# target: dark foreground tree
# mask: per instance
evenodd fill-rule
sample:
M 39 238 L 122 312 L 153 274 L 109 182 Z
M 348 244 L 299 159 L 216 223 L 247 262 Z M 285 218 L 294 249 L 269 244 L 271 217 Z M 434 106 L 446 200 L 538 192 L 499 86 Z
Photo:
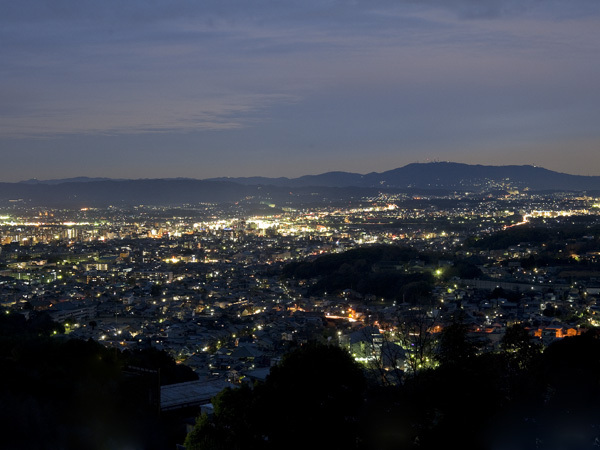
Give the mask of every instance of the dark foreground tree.
M 398 315 L 398 332 L 400 343 L 407 352 L 405 364 L 408 376 L 417 376 L 420 372 L 431 368 L 434 364 L 436 349 L 438 342 L 438 337 L 434 331 L 437 325 L 439 325 L 439 320 L 437 316 L 429 313 L 431 306 L 431 298 L 422 301 L 425 306 L 426 301 L 430 303 L 429 307 L 423 306 L 419 307 L 415 307 L 403 312 Z
M 155 410 L 150 409 L 145 401 L 148 391 L 129 389 L 138 386 L 139 382 L 136 378 L 130 382 L 122 371 L 123 363 L 120 354 L 96 342 L 73 339 L 60 339 L 27 335 L 16 335 L 0 339 L 0 426 L 2 441 L 0 447 L 14 449 L 87 449 L 126 448 L 163 449 L 167 438 L 162 432 Z
M 265 382 L 257 385 L 252 389 L 246 387 L 225 391 L 214 400 L 215 412 L 211 417 L 204 416 L 199 419 L 194 430 L 186 439 L 186 448 L 194 450 L 222 448 L 266 449 L 297 448 L 356 448 L 358 435 L 357 423 L 364 396 L 366 385 L 362 370 L 346 351 L 338 347 L 318 344 L 309 344 L 287 355 L 279 366 L 274 367 Z
M 509 358 L 509 363 L 522 369 L 529 368 L 533 361 L 540 355 L 541 349 L 541 344 L 533 339 L 528 330 L 523 325 L 517 324 L 507 328 L 506 332 L 501 341 L 501 348 Z
M 469 330 L 468 326 L 462 323 L 454 323 L 444 328 L 440 335 L 438 357 L 440 364 L 445 365 L 464 365 L 467 361 L 471 360 L 476 356 L 478 351 L 482 344 L 469 336 Z
M 247 384 L 237 388 L 227 388 L 216 396 L 212 401 L 214 412 L 212 416 L 204 414 L 197 418 L 196 425 L 186 438 L 185 443 L 186 450 L 202 450 L 206 449 L 217 450 L 257 449 L 264 447 L 263 427 L 261 423 L 265 419 L 261 417 L 261 406 L 256 404 L 259 398 L 258 391 L 254 390 Z
M 353 448 L 356 444 L 356 420 L 362 404 L 365 380 L 361 369 L 348 352 L 335 346 L 312 344 L 289 354 L 279 366 L 273 368 L 265 384 L 265 394 L 269 408 L 270 421 L 273 427 L 269 434 L 271 444 L 271 448 L 284 448 L 296 445 L 301 448 L 324 447 Z

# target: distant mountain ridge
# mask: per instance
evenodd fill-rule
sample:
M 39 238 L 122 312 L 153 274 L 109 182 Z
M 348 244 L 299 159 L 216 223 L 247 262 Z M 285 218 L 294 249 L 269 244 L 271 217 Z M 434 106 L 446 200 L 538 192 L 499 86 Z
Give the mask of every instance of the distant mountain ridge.
M 600 176 L 589 176 L 573 175 L 557 172 L 531 165 L 517 165 L 495 166 L 477 165 L 449 162 L 432 162 L 430 163 L 414 163 L 398 168 L 379 173 L 373 172 L 366 174 L 343 172 L 329 172 L 317 175 L 308 175 L 296 178 L 270 178 L 262 177 L 240 178 L 213 178 L 212 181 L 225 180 L 242 184 L 268 184 L 278 186 L 300 187 L 301 186 L 353 187 L 424 188 L 460 189 L 479 187 L 486 181 L 509 182 L 518 187 L 536 190 L 600 190 Z
M 41 184 L 52 185 L 66 183 L 92 182 L 107 181 L 132 181 L 129 179 L 117 179 L 105 177 L 87 177 L 76 177 L 61 179 L 57 179 L 39 180 L 34 178 L 20 181 L 19 183 L 24 184 Z M 188 178 L 172 178 L 177 180 L 184 179 L 190 179 Z
M 281 202 L 326 198 L 335 200 L 375 195 L 380 191 L 461 191 L 482 192 L 515 188 L 519 189 L 565 191 L 600 191 L 600 176 L 586 176 L 565 174 L 530 165 L 491 166 L 445 162 L 415 163 L 379 173 L 375 172 L 364 174 L 338 171 L 292 178 L 279 177 L 275 178 L 264 177 L 214 178 L 201 180 L 188 178 L 148 179 L 131 180 L 79 177 L 60 180 L 29 180 L 17 183 L 0 183 L 0 203 L 18 200 L 37 205 L 85 206 L 104 205 L 125 205 L 138 204 L 157 205 L 208 202 L 234 202 L 245 198 L 266 199 Z

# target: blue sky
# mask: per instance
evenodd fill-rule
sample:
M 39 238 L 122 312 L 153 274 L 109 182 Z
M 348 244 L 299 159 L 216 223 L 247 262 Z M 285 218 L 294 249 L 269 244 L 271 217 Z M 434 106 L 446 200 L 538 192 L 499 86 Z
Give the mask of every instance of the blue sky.
M 0 181 L 90 176 L 125 178 L 244 176 L 296 176 L 339 170 L 364 173 L 392 169 L 415 161 L 442 160 L 481 164 L 533 164 L 568 173 L 600 176 L 600 4 L 597 0 L 551 1 L 466 0 L 276 1 L 267 0 L 143 1 L 90 0 L 0 1 Z

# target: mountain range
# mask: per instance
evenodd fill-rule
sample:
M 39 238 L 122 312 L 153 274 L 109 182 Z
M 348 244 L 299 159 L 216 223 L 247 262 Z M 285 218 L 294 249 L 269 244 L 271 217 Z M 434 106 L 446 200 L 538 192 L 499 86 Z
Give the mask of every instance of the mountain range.
M 121 205 L 161 205 L 194 204 L 201 202 L 236 202 L 244 199 L 269 200 L 276 202 L 315 202 L 320 199 L 339 200 L 375 195 L 380 191 L 393 192 L 485 192 L 518 189 L 528 189 L 534 191 L 600 191 L 600 176 L 584 176 L 567 174 L 529 165 L 485 166 L 446 162 L 415 163 L 387 171 L 363 174 L 338 171 L 292 178 L 255 177 L 196 179 L 189 178 L 141 179 L 136 180 L 80 177 L 58 180 L 28 180 L 17 183 L 0 183 L 0 204 L 8 204 L 17 201 L 30 205 L 71 207 Z
M 375 172 L 363 174 L 336 171 L 315 175 L 308 175 L 296 178 L 274 178 L 260 177 L 238 178 L 213 178 L 212 181 L 230 181 L 246 185 L 267 185 L 297 187 L 319 186 L 328 187 L 380 187 L 401 189 L 410 188 L 428 188 L 461 190 L 479 187 L 491 181 L 534 190 L 600 190 L 600 177 L 573 175 L 557 172 L 531 165 L 509 165 L 501 166 L 473 165 L 449 162 L 433 162 L 431 163 L 414 163 L 398 168 L 379 173 Z

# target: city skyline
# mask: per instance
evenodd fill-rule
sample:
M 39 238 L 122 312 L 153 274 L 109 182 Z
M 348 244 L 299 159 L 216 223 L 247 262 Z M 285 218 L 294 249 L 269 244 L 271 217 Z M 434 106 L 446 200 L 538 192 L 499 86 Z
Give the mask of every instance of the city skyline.
M 381 172 L 416 162 L 439 160 L 488 165 L 536 165 L 559 172 L 580 175 L 600 175 L 600 133 L 598 129 L 600 94 L 596 81 L 600 73 L 600 5 L 593 1 L 557 2 L 515 1 L 336 2 L 206 2 L 201 5 L 184 2 L 77 2 L 66 0 L 47 4 L 33 0 L 1 5 L 3 69 L 0 73 L 0 154 L 3 159 L 0 181 L 13 182 L 34 178 L 53 179 L 80 176 L 136 179 L 140 178 L 274 176 L 296 177 L 337 170 L 358 173 Z

